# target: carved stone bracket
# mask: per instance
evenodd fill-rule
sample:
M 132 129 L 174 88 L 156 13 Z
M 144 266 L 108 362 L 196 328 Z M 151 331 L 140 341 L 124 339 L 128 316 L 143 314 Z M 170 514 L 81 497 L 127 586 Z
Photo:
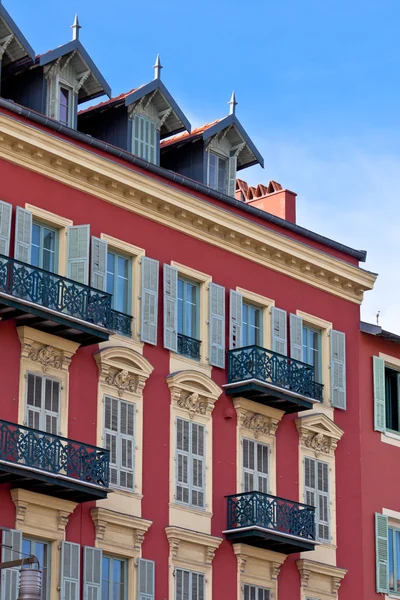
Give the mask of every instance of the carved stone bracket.
M 178 538 L 170 538 L 169 540 L 170 548 L 170 552 L 172 557 L 176 558 L 178 555 L 178 554 L 180 543 L 181 540 Z
M 301 559 L 297 561 L 297 566 L 300 574 L 302 587 L 311 590 L 307 595 L 328 597 L 336 600 L 341 583 L 347 572 L 347 570 L 328 564 L 306 559 Z
M 208 546 L 206 547 L 205 548 L 205 564 L 211 566 L 212 564 L 213 558 L 214 560 L 216 548 L 214 547 Z

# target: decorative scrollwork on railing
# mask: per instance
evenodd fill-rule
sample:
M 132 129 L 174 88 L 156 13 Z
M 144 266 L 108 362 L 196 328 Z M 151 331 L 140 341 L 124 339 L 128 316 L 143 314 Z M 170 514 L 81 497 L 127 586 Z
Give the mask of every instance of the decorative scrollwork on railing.
M 323 385 L 314 381 L 314 368 L 307 364 L 263 348 L 257 345 L 230 350 L 228 354 L 228 383 L 256 379 L 310 398 L 322 402 Z
M 284 534 L 296 536 L 309 540 L 315 540 L 315 508 L 313 507 L 259 492 L 248 492 L 227 497 L 228 503 L 228 521 L 227 526 L 228 530 L 252 527 L 259 527 L 275 531 Z
M 178 354 L 197 360 L 200 360 L 200 349 L 201 341 L 182 334 L 178 333 L 177 338 L 178 339 L 177 350 Z
M 124 336 L 131 337 L 132 333 L 132 321 L 133 317 L 131 316 L 112 309 L 110 312 L 110 316 L 109 327 L 111 330 Z
M 0 425 L 0 460 L 57 475 L 63 475 L 83 483 L 93 484 L 108 489 L 109 467 L 109 451 L 73 440 L 1 420 Z

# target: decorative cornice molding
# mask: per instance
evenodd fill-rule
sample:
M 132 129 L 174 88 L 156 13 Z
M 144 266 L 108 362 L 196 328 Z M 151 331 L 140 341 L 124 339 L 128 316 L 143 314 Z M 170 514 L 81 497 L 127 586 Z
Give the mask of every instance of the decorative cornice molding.
M 53 369 L 68 372 L 73 355 L 80 345 L 73 342 L 66 341 L 53 335 L 44 333 L 25 326 L 17 328 L 18 334 L 21 344 L 21 357 L 36 363 L 41 366 L 43 372 L 46 373 L 49 369 Z
M 166 527 L 165 529 L 169 544 L 171 557 L 175 559 L 181 559 L 180 554 L 181 546 L 183 555 L 185 552 L 185 544 L 192 544 L 203 547 L 204 552 L 202 562 L 206 566 L 211 566 L 215 555 L 215 553 L 223 539 L 202 533 L 177 527 Z
M 153 368 L 147 360 L 142 355 L 130 348 L 119 346 L 114 346 L 101 349 L 93 355 L 99 369 L 100 379 L 100 383 L 113 387 L 121 398 L 126 393 L 141 394 L 148 378 L 152 372 Z
M 197 371 L 188 370 L 171 374 L 167 378 L 167 382 L 171 393 L 171 397 L 173 405 L 188 412 L 190 419 L 193 419 L 196 414 L 210 419 L 215 403 L 222 391 L 209 376 Z
M 255 439 L 258 439 L 260 435 L 270 436 L 274 436 L 277 430 L 280 420 L 285 412 L 268 407 L 259 405 L 257 406 L 254 402 L 241 398 L 234 398 L 234 404 L 238 417 L 238 426 L 252 432 Z
M 147 520 L 102 508 L 97 507 L 90 510 L 95 527 L 96 533 L 96 541 L 100 547 L 106 546 L 107 547 L 113 546 L 118 547 L 118 545 L 126 551 L 130 551 L 136 554 L 140 554 L 145 535 L 153 522 Z
M 205 202 L 190 193 L 179 190 L 170 185 L 103 157 L 32 126 L 0 113 L 0 157 L 31 170 L 158 222 L 236 254 L 353 302 L 361 304 L 364 291 L 372 289 L 376 279 L 375 275 L 297 241 L 292 238 L 242 218 L 234 213 Z
M 237 558 L 239 572 L 242 574 L 246 574 L 247 565 L 253 560 L 260 561 L 263 566 L 263 569 L 269 569 L 268 578 L 272 581 L 277 581 L 281 566 L 286 559 L 286 555 L 271 551 L 252 547 L 245 544 L 239 544 L 233 544 L 234 552 Z
M 337 599 L 337 594 L 339 590 L 341 583 L 347 572 L 347 570 L 335 566 L 306 559 L 301 559 L 296 562 L 300 574 L 302 587 L 309 589 L 316 593 L 324 593 L 326 596 L 326 585 L 323 589 L 319 589 L 321 576 L 329 579 L 330 597 L 335 600 Z
M 322 413 L 317 413 L 304 417 L 299 417 L 296 421 L 296 426 L 299 433 L 300 444 L 306 449 L 313 452 L 316 457 L 320 456 L 321 454 L 334 455 L 338 442 L 341 438 L 344 432 L 328 417 Z
M 16 508 L 16 528 L 24 531 L 28 528 L 30 528 L 38 522 L 38 516 L 43 519 L 46 513 L 46 522 L 45 527 L 54 534 L 58 538 L 63 538 L 65 534 L 65 530 L 68 523 L 69 517 L 77 505 L 76 503 L 54 497 L 46 497 L 46 506 L 43 506 L 43 495 L 20 488 L 11 489 L 11 496 Z

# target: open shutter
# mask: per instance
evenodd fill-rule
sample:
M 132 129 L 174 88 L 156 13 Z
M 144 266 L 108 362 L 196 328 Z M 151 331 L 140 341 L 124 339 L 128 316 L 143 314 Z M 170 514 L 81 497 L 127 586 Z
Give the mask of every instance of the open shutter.
M 272 349 L 273 351 L 283 355 L 287 355 L 287 327 L 286 323 L 287 319 L 287 313 L 283 310 L 272 306 Z
M 317 516 L 317 535 L 319 539 L 329 542 L 330 540 L 329 524 L 330 520 L 329 515 L 329 468 L 327 463 L 319 461 L 316 462 L 317 471 Z
M 205 500 L 205 429 L 203 425 L 191 422 L 191 476 L 192 480 L 191 482 L 192 492 L 191 505 L 200 508 L 204 508 Z
M 168 265 L 164 264 L 164 347 L 177 353 L 177 341 L 178 315 L 177 306 L 178 284 L 178 270 L 175 268 Z
M 138 600 L 154 600 L 155 596 L 155 562 L 150 560 L 140 559 L 138 561 Z
M 346 410 L 346 379 L 345 356 L 345 334 L 338 331 L 332 330 L 330 335 L 331 363 L 331 402 L 333 407 L 334 407 Z
M 22 545 L 22 532 L 10 529 L 12 530 L 3 530 L 2 535 L 2 539 L 1 558 L 2 562 L 7 562 L 21 559 Z M 3 569 L 1 572 L 1 600 L 17 600 L 19 593 L 19 575 L 20 567 L 15 568 Z
M 0 201 L 0 254 L 7 256 L 9 255 L 10 239 L 11 225 L 12 209 L 12 205 L 6 202 Z
M 72 226 L 67 229 L 68 236 L 67 253 L 67 277 L 83 284 L 88 284 L 89 260 L 89 249 L 90 227 L 89 225 L 83 225 L 79 226 Z
M 241 294 L 233 290 L 230 290 L 230 318 L 229 341 L 229 349 L 240 348 L 242 345 L 242 314 L 243 298 Z
M 84 581 L 83 600 L 101 600 L 102 567 L 102 550 L 97 548 L 89 547 L 84 547 Z
M 384 360 L 375 356 L 373 358 L 373 368 L 374 390 L 374 430 L 377 431 L 385 432 L 386 428 L 386 416 L 385 393 L 385 364 Z
M 210 356 L 209 360 L 210 364 L 222 368 L 225 366 L 225 287 L 210 282 L 210 335 Z
M 61 585 L 60 600 L 79 600 L 80 580 L 80 545 L 75 543 L 63 541 L 61 545 Z
M 141 340 L 153 345 L 157 345 L 157 331 L 158 309 L 158 292 L 159 270 L 159 261 L 145 257 L 142 257 L 142 279 L 141 302 Z
M 23 262 L 30 264 L 31 262 L 32 225 L 32 213 L 20 207 L 17 207 L 16 212 L 15 239 L 14 258 Z
M 228 195 L 232 197 L 235 197 L 236 191 L 236 182 L 237 160 L 237 156 L 233 156 L 229 158 L 229 174 L 228 191 Z
M 376 591 L 379 593 L 388 593 L 388 582 L 389 578 L 388 567 L 388 518 L 386 515 L 375 513 L 376 558 Z
M 91 253 L 91 286 L 102 291 L 106 291 L 107 283 L 107 260 L 108 244 L 105 240 L 92 236 Z
M 302 329 L 303 323 L 302 318 L 297 316 L 293 314 L 290 314 L 290 357 L 296 360 L 302 361 Z
M 190 457 L 189 444 L 190 435 L 189 431 L 190 425 L 188 421 L 178 418 L 176 423 L 177 433 L 177 444 L 176 467 L 176 500 L 181 503 L 190 504 L 189 491 L 189 472 L 190 466 L 189 461 Z

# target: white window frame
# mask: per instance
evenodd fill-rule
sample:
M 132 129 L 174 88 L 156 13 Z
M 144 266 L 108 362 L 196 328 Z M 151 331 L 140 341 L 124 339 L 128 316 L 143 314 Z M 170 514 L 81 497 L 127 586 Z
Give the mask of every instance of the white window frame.
M 113 565 L 114 561 L 119 561 L 124 563 L 124 576 L 123 587 L 124 585 L 123 594 L 124 600 L 128 600 L 129 595 L 129 560 L 125 557 L 121 557 L 108 554 L 103 554 L 102 561 L 102 568 L 103 566 L 103 560 L 107 558 L 110 562 L 110 572 L 113 573 Z M 114 595 L 112 589 L 113 580 L 108 580 L 109 584 L 109 599 L 114 600 Z M 102 569 L 102 574 L 101 587 L 103 586 L 104 576 L 104 569 Z
M 62 88 L 68 91 L 68 122 L 66 126 L 72 128 L 74 123 L 74 106 L 75 102 L 73 89 L 70 84 L 69 84 L 60 78 L 58 82 L 57 93 L 57 107 L 58 119 L 61 123 L 60 118 L 61 108 L 61 88 Z M 66 123 L 62 123 L 64 125 Z
M 221 153 L 217 152 L 214 150 L 207 150 L 207 186 L 211 187 L 210 180 L 210 159 L 211 155 L 215 156 L 217 160 L 216 165 L 216 183 L 217 187 L 213 187 L 212 189 L 221 193 L 227 194 L 229 185 L 229 158 Z M 219 172 L 219 163 L 220 159 L 226 163 L 226 179 L 223 193 L 219 188 L 219 180 L 218 176 Z
M 200 572 L 182 568 L 177 566 L 174 570 L 175 583 L 174 586 L 174 596 L 175 600 L 184 600 L 184 594 L 183 592 L 181 598 L 178 597 L 177 592 L 177 584 L 176 586 L 177 578 L 177 573 L 178 571 L 182 572 L 182 576 L 185 573 L 189 575 L 189 595 L 188 600 L 206 600 L 206 577 L 205 573 Z M 203 594 L 202 598 L 198 593 L 196 598 L 193 595 L 193 575 L 199 577 L 203 577 Z
M 132 145 L 131 149 L 133 154 L 153 164 L 158 164 L 158 135 L 157 122 L 145 115 L 140 113 L 134 113 L 131 118 L 132 124 Z M 143 122 L 143 130 L 148 123 L 149 130 L 147 139 L 142 139 L 141 135 L 136 135 L 136 127 L 141 125 Z M 152 126 L 154 129 L 154 144 L 152 144 L 150 139 Z M 136 148 L 135 147 L 136 141 L 138 145 L 138 152 L 135 152 Z
M 45 384 L 46 380 L 57 382 L 59 386 L 58 397 L 57 431 L 54 435 L 61 435 L 60 431 L 61 415 L 61 408 L 62 396 L 61 392 L 62 388 L 62 381 L 55 377 L 45 375 L 29 370 L 25 373 L 26 379 L 26 383 L 25 390 L 26 388 L 25 411 L 25 417 L 24 422 L 27 427 L 29 427 L 29 422 L 28 411 L 39 413 L 39 425 L 38 430 L 51 435 L 52 432 L 46 432 L 46 417 L 48 416 L 52 417 L 55 416 L 53 411 L 46 410 L 45 403 L 45 392 L 46 386 Z M 28 404 L 28 379 L 29 375 L 42 379 L 41 396 L 41 405 L 40 409 Z
M 27 535 L 22 535 L 22 551 L 24 541 L 27 541 L 31 543 L 31 554 L 36 555 L 35 547 L 37 543 L 43 544 L 47 549 L 46 563 L 44 566 L 41 562 L 40 567 L 42 571 L 42 581 L 45 580 L 46 582 L 46 591 L 44 596 L 42 589 L 42 596 L 41 600 L 50 600 L 51 586 L 51 574 L 52 542 L 47 540 L 43 540 L 33 536 Z M 33 565 L 26 565 L 25 568 L 33 568 Z

